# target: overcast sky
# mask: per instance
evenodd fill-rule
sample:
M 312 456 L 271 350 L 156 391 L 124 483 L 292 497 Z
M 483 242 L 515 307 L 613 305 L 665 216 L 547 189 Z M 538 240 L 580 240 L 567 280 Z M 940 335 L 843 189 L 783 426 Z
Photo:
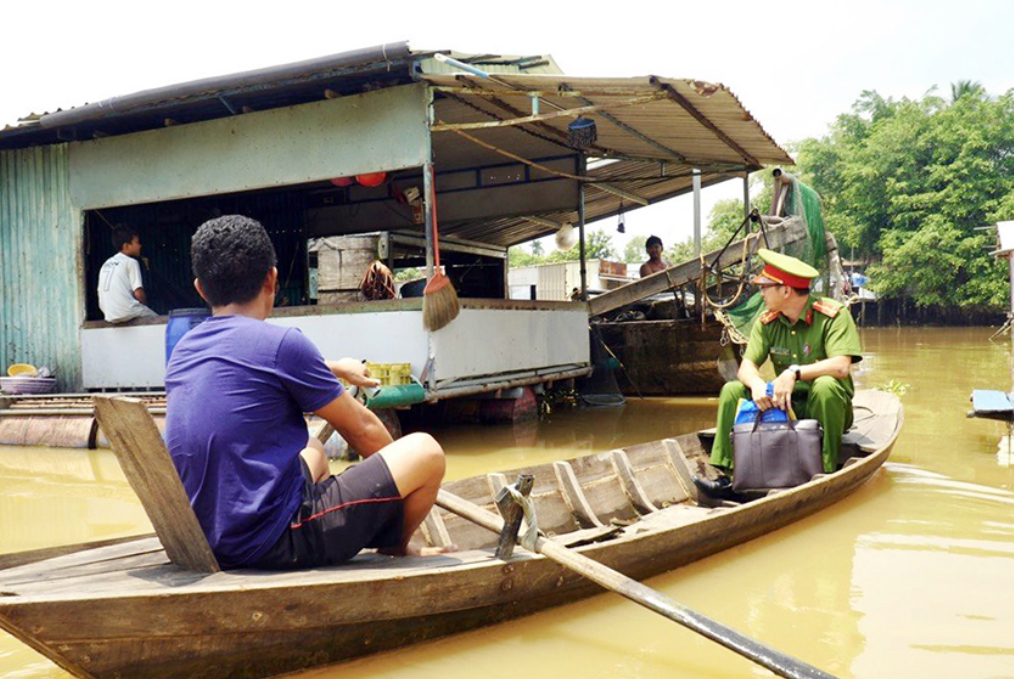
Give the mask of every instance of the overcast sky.
M 978 80 L 995 96 L 1014 87 L 1014 2 L 991 0 L 955 2 L 935 0 L 854 0 L 848 3 L 731 1 L 687 3 L 660 0 L 515 2 L 299 2 L 273 3 L 269 12 L 256 3 L 179 0 L 167 3 L 59 2 L 6 4 L 2 13 L 0 127 L 30 113 L 55 110 L 154 87 L 321 56 L 406 39 L 414 49 L 453 49 L 470 53 L 552 54 L 565 72 L 572 75 L 635 76 L 651 74 L 723 82 L 783 148 L 802 138 L 822 135 L 837 115 L 846 111 L 864 90 L 876 90 L 884 96 L 918 98 L 935 86 L 947 95 L 952 81 Z M 669 244 L 692 233 L 690 200 L 676 199 L 667 205 L 627 213 L 627 236 L 657 233 Z M 718 197 L 739 197 L 742 189 L 731 182 L 705 191 L 705 211 Z M 625 238 L 613 238 L 621 250 Z

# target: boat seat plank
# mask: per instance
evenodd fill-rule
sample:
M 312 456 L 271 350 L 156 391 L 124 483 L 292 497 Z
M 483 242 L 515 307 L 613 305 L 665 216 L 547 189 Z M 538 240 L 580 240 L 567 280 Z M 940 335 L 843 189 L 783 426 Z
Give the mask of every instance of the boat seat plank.
M 594 481 L 587 481 L 582 477 L 578 476 L 578 480 L 587 502 L 593 509 L 598 519 L 604 524 L 608 524 L 614 520 L 618 520 L 626 522 L 636 520 L 641 516 L 624 491 L 622 483 L 615 473 Z
M 200 572 L 216 572 L 220 570 L 216 559 L 192 509 L 187 495 L 161 435 L 144 402 L 140 400 L 96 394 L 94 398 L 96 417 L 111 446 L 131 486 L 139 498 L 171 561 L 192 570 Z
M 24 551 L 0 554 L 0 579 L 2 579 L 4 570 L 8 570 L 20 566 L 64 556 L 78 554 L 97 548 L 137 541 L 146 538 L 153 537 L 154 533 L 106 539 L 77 544 L 43 548 Z
M 571 460 L 570 465 L 589 505 L 601 523 L 607 524 L 614 519 L 625 521 L 636 520 L 640 515 L 625 491 L 621 480 L 618 476 L 611 452 L 601 453 Z
M 450 541 L 462 549 L 485 549 L 494 548 L 499 540 L 497 535 L 457 515 L 444 511 L 441 515 Z M 480 505 L 488 511 L 497 512 L 496 505 L 490 502 Z
M 572 467 L 568 461 L 556 461 L 553 465 L 560 491 L 572 515 L 585 527 L 597 527 L 603 525 L 585 496 Z
M 557 482 L 555 473 L 551 464 L 542 464 L 520 468 L 501 474 L 504 484 L 514 483 L 519 474 L 532 474 L 534 481 L 533 488 L 530 495 L 536 507 L 540 529 L 549 534 L 562 534 L 572 532 L 582 528 L 566 503 Z M 452 493 L 479 505 L 490 505 L 495 495 L 491 482 L 498 485 L 498 481 L 491 481 L 489 477 L 480 476 L 450 483 L 445 486 Z M 479 547 L 471 542 L 464 543 L 458 541 L 458 537 L 452 529 L 451 536 L 459 547 L 466 543 L 469 547 Z M 478 529 L 472 536 L 482 535 L 484 529 Z M 494 535 L 492 545 L 496 541 Z M 466 524 L 471 523 L 461 519 Z
M 22 594 L 38 591 L 44 593 L 52 592 L 56 584 L 66 580 L 78 583 L 93 576 L 110 575 L 122 576 L 130 571 L 169 564 L 169 559 L 162 549 L 156 551 L 120 557 L 112 560 L 99 561 L 61 569 L 29 574 L 23 579 L 5 579 L 0 586 L 3 590 Z
M 162 551 L 162 546 L 157 537 L 148 537 L 106 546 L 91 548 L 51 558 L 36 561 L 0 571 L 0 587 L 10 582 L 28 580 L 34 577 L 41 577 L 45 574 L 54 574 L 59 578 L 61 573 L 96 563 L 109 563 L 121 558 L 125 558 Z
M 662 441 L 654 441 L 626 449 L 635 477 L 654 506 L 662 508 L 688 501 L 689 497 L 671 461 L 669 450 Z
M 639 514 L 648 514 L 659 510 L 651 502 L 640 482 L 635 475 L 628 456 L 623 450 L 612 450 L 611 456 L 616 474 L 622 485 L 624 492 Z
M 442 518 L 440 510 L 434 506 L 427 515 L 421 527 L 423 535 L 430 546 L 439 547 L 448 547 L 454 544 L 450 537 L 445 524 Z
M 679 485 L 686 497 L 699 504 L 702 499 L 696 486 L 693 482 L 694 474 L 686 457 L 683 446 L 679 440 L 670 438 L 662 441 L 669 453 L 669 460 Z
M 489 473 L 485 476 L 488 484 L 491 496 L 496 497 L 502 489 L 508 485 L 508 481 L 506 475 L 502 473 L 497 472 L 493 473 Z

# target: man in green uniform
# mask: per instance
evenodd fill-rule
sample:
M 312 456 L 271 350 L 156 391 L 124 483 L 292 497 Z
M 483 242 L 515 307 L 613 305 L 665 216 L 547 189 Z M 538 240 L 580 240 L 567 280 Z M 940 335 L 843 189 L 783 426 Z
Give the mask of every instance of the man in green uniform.
M 855 392 L 850 372 L 852 363 L 862 360 L 857 328 L 849 311 L 836 301 L 810 295 L 810 282 L 819 275 L 816 269 L 793 257 L 761 248 L 757 254 L 766 266 L 752 282 L 760 287 L 767 310 L 755 322 L 735 381 L 726 383 L 721 392 L 716 426 L 717 430 L 710 462 L 724 472 L 733 468 L 731 432 L 740 399 L 751 398 L 761 410 L 792 407 L 797 417 L 818 419 L 824 431 L 822 454 L 824 470 L 829 473 L 837 468 L 842 436 L 851 425 L 853 417 L 851 400 Z M 699 478 L 694 481 L 707 494 L 720 497 L 728 495 L 731 490 L 729 477 L 723 476 L 716 481 Z M 760 367 L 770 357 L 776 375 L 772 396 L 767 395 L 767 382 L 760 374 Z

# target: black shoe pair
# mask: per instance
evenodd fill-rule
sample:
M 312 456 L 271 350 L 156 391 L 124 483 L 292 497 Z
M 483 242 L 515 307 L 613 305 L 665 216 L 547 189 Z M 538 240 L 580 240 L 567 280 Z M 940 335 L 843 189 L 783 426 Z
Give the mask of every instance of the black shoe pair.
M 726 500 L 739 500 L 740 496 L 732 487 L 732 481 L 728 476 L 722 475 L 713 480 L 703 477 L 695 476 L 692 481 L 702 493 L 712 498 Z

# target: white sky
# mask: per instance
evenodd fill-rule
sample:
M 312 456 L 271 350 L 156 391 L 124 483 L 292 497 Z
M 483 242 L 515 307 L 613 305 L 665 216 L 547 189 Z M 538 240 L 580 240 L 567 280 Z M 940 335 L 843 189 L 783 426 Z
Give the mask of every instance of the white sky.
M 694 4 L 662 0 L 520 2 L 355 1 L 263 3 L 178 0 L 167 3 L 93 1 L 69 3 L 61 0 L 47 3 L 7 3 L 2 11 L 0 127 L 32 112 L 50 111 L 164 85 L 295 61 L 406 39 L 414 49 L 453 49 L 470 53 L 552 54 L 565 72 L 572 75 L 633 76 L 653 74 L 721 82 L 727 86 L 782 147 L 809 136 L 818 136 L 867 89 L 886 96 L 917 98 L 936 85 L 944 95 L 956 80 L 979 80 L 993 96 L 1014 88 L 1014 3 L 1003 0 L 855 0 L 847 3 L 789 0 L 774 2 L 722 0 Z M 627 236 L 657 234 L 669 245 L 692 234 L 692 206 L 688 197 L 627 214 Z M 704 190 L 704 220 L 715 199 L 742 195 L 739 181 Z M 627 238 L 614 233 L 614 219 L 594 225 L 608 227 L 620 252 Z

